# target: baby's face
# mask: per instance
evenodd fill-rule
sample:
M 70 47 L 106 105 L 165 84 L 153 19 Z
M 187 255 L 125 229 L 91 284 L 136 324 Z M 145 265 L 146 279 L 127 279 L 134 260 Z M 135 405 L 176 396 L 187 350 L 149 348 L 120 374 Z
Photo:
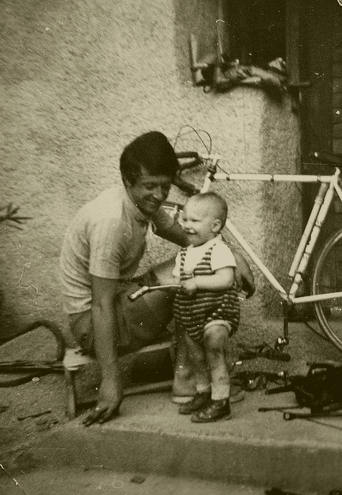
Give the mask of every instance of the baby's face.
M 220 228 L 221 223 L 215 214 L 214 208 L 204 202 L 200 202 L 190 199 L 184 208 L 182 219 L 182 227 L 190 243 L 195 246 L 199 246 L 210 240 L 216 236 Z

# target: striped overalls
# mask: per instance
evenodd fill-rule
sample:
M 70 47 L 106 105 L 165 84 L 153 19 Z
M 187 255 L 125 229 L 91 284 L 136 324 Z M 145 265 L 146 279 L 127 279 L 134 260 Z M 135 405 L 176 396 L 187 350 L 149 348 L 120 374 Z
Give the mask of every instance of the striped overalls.
M 205 327 L 209 322 L 219 320 L 228 322 L 231 327 L 231 334 L 235 333 L 239 325 L 240 313 L 240 307 L 237 290 L 234 288 L 221 291 L 205 291 L 201 290 L 192 295 L 188 295 L 180 289 L 176 293 L 174 301 L 174 314 L 177 324 L 184 328 L 194 341 L 202 341 Z M 214 273 L 211 269 L 211 257 L 213 246 L 211 246 L 206 252 L 201 260 L 194 269 L 193 276 L 212 275 Z M 184 272 L 184 265 L 186 254 L 186 248 L 183 248 L 180 253 L 180 276 L 181 280 L 186 280 L 192 276 L 188 274 Z

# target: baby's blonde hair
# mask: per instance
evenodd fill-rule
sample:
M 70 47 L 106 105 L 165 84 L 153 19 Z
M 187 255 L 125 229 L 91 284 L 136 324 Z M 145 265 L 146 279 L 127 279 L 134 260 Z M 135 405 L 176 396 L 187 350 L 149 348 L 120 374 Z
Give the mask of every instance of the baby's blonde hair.
M 216 218 L 220 220 L 221 224 L 221 230 L 224 226 L 227 218 L 228 212 L 228 207 L 225 199 L 212 190 L 208 192 L 195 194 L 189 199 L 196 201 L 200 203 L 205 203 L 211 207 L 213 214 Z

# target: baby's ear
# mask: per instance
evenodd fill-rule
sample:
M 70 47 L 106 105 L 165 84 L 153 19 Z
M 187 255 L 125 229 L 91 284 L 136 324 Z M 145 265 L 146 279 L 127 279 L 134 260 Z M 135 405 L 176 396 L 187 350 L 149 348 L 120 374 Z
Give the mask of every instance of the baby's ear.
M 212 226 L 212 230 L 214 233 L 218 233 L 222 228 L 222 224 L 220 220 L 221 219 L 215 219 L 213 222 Z

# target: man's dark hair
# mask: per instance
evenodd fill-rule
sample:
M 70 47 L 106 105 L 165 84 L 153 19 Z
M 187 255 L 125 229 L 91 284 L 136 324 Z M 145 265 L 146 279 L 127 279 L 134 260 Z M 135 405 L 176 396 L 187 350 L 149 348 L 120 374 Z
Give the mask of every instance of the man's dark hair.
M 120 159 L 120 170 L 123 179 L 128 181 L 132 186 L 141 174 L 141 167 L 144 167 L 150 175 L 165 175 L 174 178 L 179 167 L 179 164 L 174 150 L 165 135 L 157 131 L 151 131 L 138 137 L 125 147 Z

